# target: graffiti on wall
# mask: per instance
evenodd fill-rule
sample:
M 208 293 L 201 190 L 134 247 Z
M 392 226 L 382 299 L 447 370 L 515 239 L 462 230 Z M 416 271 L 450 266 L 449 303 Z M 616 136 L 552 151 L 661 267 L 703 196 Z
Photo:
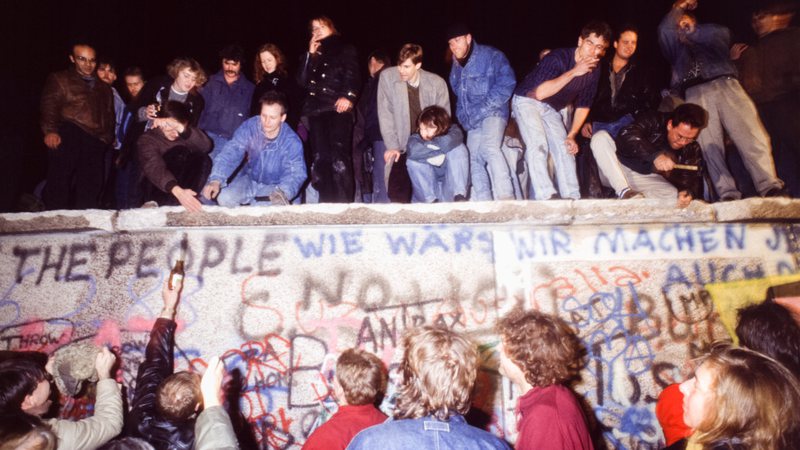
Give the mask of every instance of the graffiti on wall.
M 422 324 L 438 324 L 470 335 L 480 347 L 482 364 L 475 401 L 489 430 L 513 442 L 517 436 L 513 412 L 518 392 L 498 375 L 493 326 L 496 318 L 516 307 L 555 312 L 575 328 L 588 352 L 581 383 L 573 387 L 591 408 L 593 423 L 611 448 L 657 448 L 663 441 L 653 408 L 661 388 L 690 374 L 689 361 L 713 341 L 726 338 L 704 284 L 795 272 L 795 249 L 782 226 L 748 224 L 668 225 L 561 227 L 520 226 L 509 228 L 458 226 L 303 228 L 291 231 L 195 229 L 121 234 L 10 236 L 0 246 L 0 349 L 52 352 L 82 340 L 113 347 L 122 358 L 119 380 L 132 387 L 151 327 L 161 307 L 160 289 L 185 240 L 186 280 L 177 320 L 176 369 L 202 371 L 209 356 L 221 355 L 235 388 L 232 405 L 246 420 L 245 448 L 299 448 L 314 428 L 336 411 L 331 386 L 338 354 L 354 345 L 375 353 L 385 362 L 394 381 L 403 331 Z M 68 399 L 63 408 L 66 417 L 80 417 L 91 412 L 91 402 Z M 390 413 L 395 387 L 391 387 L 383 406 Z

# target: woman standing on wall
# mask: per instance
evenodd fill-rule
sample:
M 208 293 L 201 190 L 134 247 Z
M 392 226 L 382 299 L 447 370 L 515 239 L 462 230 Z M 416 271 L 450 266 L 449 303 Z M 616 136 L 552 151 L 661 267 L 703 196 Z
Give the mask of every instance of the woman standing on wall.
M 310 20 L 311 37 L 308 50 L 301 60 L 298 82 L 304 90 L 305 97 L 301 115 L 309 130 L 311 184 L 319 193 L 320 202 L 346 203 L 354 200 L 354 181 L 351 145 L 354 117 L 353 110 L 358 94 L 360 79 L 356 51 L 352 45 L 345 43 L 328 17 L 320 16 Z
M 254 81 L 256 85 L 251 104 L 251 116 L 259 115 L 261 110 L 260 98 L 267 92 L 275 91 L 283 93 L 287 101 L 287 123 L 295 130 L 299 113 L 296 90 L 288 78 L 288 71 L 285 56 L 277 45 L 270 43 L 266 43 L 259 48 L 256 54 L 254 64 Z

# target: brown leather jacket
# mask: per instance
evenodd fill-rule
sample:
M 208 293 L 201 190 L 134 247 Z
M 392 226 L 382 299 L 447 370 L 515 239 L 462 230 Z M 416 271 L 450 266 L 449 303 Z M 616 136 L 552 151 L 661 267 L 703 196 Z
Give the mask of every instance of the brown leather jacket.
M 41 100 L 41 128 L 44 134 L 53 132 L 57 133 L 62 122 L 67 121 L 76 125 L 89 134 L 108 144 L 113 143 L 115 119 L 113 105 L 113 94 L 110 87 L 100 80 L 96 80 L 92 89 L 73 68 L 53 73 L 48 77 L 43 90 Z

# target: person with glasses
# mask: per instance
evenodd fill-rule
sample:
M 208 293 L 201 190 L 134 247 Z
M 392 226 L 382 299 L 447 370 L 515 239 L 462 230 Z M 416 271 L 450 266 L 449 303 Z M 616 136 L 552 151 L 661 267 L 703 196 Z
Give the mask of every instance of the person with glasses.
M 207 81 L 206 73 L 197 61 L 191 58 L 180 57 L 174 59 L 167 67 L 167 75 L 152 80 L 146 84 L 130 108 L 135 114 L 134 123 L 129 126 L 124 139 L 121 153 L 118 158 L 117 162 L 129 184 L 121 189 L 128 194 L 125 198 L 117 198 L 117 209 L 123 209 L 140 207 L 143 203 L 143 193 L 140 189 L 141 170 L 137 163 L 136 143 L 142 134 L 154 127 L 155 119 L 162 117 L 166 102 L 172 101 L 183 103 L 188 109 L 190 115 L 189 124 L 194 127 L 198 126 L 199 120 L 205 106 L 205 101 L 196 89 Z
M 145 178 L 142 182 L 143 200 L 156 203 L 145 206 L 168 205 L 180 205 L 190 212 L 201 211 L 201 204 L 197 197 L 211 169 L 211 161 L 209 154 L 212 148 L 212 140 L 200 129 L 191 125 L 190 112 L 185 104 L 174 101 L 168 101 L 160 112 L 161 117 L 154 119 L 153 128 L 142 135 L 136 145 L 139 165 Z
M 639 192 L 647 198 L 677 199 L 677 206 L 681 208 L 688 206 L 692 199 L 702 199 L 703 189 L 703 160 L 701 148 L 696 140 L 701 131 L 707 124 L 708 116 L 706 110 L 695 104 L 687 103 L 679 106 L 671 113 L 664 113 L 653 111 L 643 113 L 620 131 L 616 139 L 616 162 L 611 157 L 608 165 L 615 165 L 618 161 L 618 166 L 631 189 Z
M 516 88 L 512 101 L 512 109 L 526 148 L 525 159 L 531 174 L 530 197 L 540 201 L 556 198 L 581 199 L 576 168 L 575 157 L 579 149 L 575 139 L 590 111 L 600 76 L 599 63 L 611 41 L 612 31 L 605 22 L 593 21 L 583 27 L 578 38 L 576 47 L 562 48 L 551 50 Z M 564 121 L 560 111 L 572 104 L 575 109 L 571 123 Z M 557 191 L 548 172 L 548 158 L 552 158 L 558 183 Z
M 737 181 L 728 169 L 725 157 L 724 135 L 727 134 L 736 146 L 757 191 L 763 197 L 787 196 L 783 181 L 777 175 L 769 137 L 759 117 L 755 105 L 739 82 L 737 69 L 730 57 L 731 33 L 727 27 L 711 23 L 699 23 L 692 12 L 698 5 L 698 0 L 677 0 L 658 27 L 660 49 L 672 66 L 671 85 L 673 92 L 682 94 L 685 101 L 699 105 L 708 112 L 708 125 L 698 137 L 714 188 L 721 201 L 739 200 L 742 195 L 737 186 Z
M 72 66 L 68 69 L 51 74 L 46 81 L 41 98 L 41 115 L 40 124 L 44 137 L 44 143 L 48 149 L 48 167 L 43 198 L 47 209 L 86 209 L 98 207 L 103 183 L 104 166 L 103 162 L 106 149 L 113 143 L 115 121 L 113 96 L 110 86 L 98 79 L 95 71 L 97 64 L 96 53 L 93 47 L 83 42 L 72 46 L 69 58 Z

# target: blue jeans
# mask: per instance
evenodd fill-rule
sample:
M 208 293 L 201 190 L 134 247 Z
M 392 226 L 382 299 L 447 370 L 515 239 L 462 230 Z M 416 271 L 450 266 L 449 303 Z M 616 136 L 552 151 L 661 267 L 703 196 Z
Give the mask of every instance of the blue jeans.
M 413 190 L 412 202 L 421 203 L 430 203 L 436 200 L 447 202 L 453 201 L 454 197 L 459 194 L 466 198 L 469 175 L 469 154 L 466 147 L 462 144 L 447 153 L 443 164 L 438 167 L 423 161 L 407 160 L 407 167 Z
M 470 166 L 470 171 L 472 186 L 470 199 L 475 201 L 498 200 L 514 199 L 514 192 L 509 168 L 501 149 L 502 141 L 507 121 L 504 117 L 486 117 L 481 123 L 480 127 L 467 131 L 467 147 L 469 152 Z
M 213 141 L 213 147 L 211 152 L 210 152 L 209 156 L 213 161 L 215 157 L 219 154 L 230 139 L 222 136 L 218 134 L 211 132 L 205 132 L 209 138 Z
M 374 159 L 373 166 L 373 180 L 372 203 L 390 203 L 384 171 L 385 167 L 384 154 L 386 150 L 386 147 L 383 141 L 374 141 L 372 144 L 372 150 Z
M 575 157 L 567 153 L 565 142 L 567 137 L 567 132 L 562 115 L 548 104 L 528 97 L 514 95 L 512 101 L 512 108 L 526 147 L 525 159 L 530 173 L 531 187 L 531 198 L 538 200 L 550 199 L 556 192 L 553 182 L 548 173 L 548 154 L 552 156 L 558 185 L 558 190 L 562 198 L 580 199 L 580 191 L 577 177 Z
M 626 114 L 620 118 L 616 121 L 612 122 L 592 122 L 592 134 L 595 134 L 601 131 L 606 131 L 612 138 L 616 138 L 620 130 L 624 127 L 632 123 L 635 120 L 631 114 Z
M 271 204 L 268 200 L 263 200 L 259 201 L 254 197 L 267 197 L 272 191 L 274 186 L 262 185 L 254 181 L 246 174 L 240 173 L 229 185 L 221 189 L 216 200 L 220 206 L 229 207 L 237 207 L 243 205 L 256 205 L 267 206 Z

